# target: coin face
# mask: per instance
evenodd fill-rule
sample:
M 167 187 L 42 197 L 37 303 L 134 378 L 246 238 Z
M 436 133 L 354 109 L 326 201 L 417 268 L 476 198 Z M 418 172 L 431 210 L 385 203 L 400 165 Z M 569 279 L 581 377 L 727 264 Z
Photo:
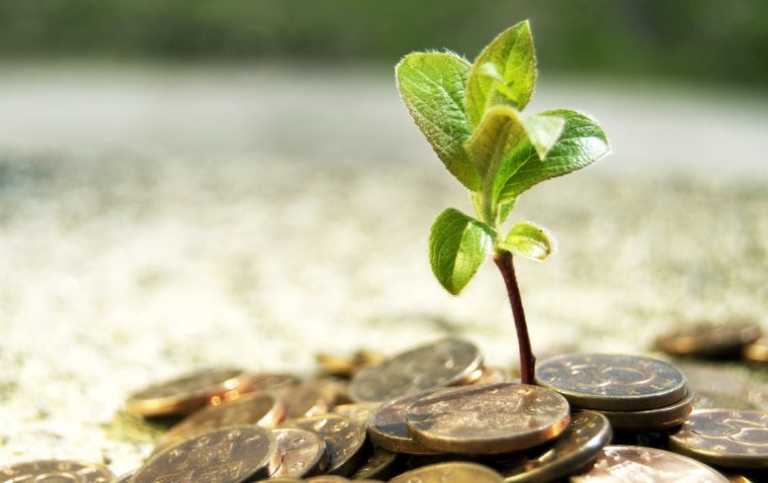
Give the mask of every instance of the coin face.
M 626 411 L 649 409 L 671 404 L 681 399 L 687 390 L 687 383 L 680 371 L 670 364 L 650 357 L 614 354 L 567 354 L 543 361 L 536 367 L 536 380 L 538 384 L 558 392 L 566 397 L 574 407 L 586 409 Z
M 482 374 L 477 372 L 482 366 L 482 359 L 478 348 L 470 342 L 455 338 L 447 338 L 399 354 L 378 364 L 360 370 L 352 379 L 349 390 L 350 397 L 356 402 L 373 401 L 384 401 L 402 395 L 434 388 L 449 386 L 468 382 Z
M 719 357 L 726 357 L 732 355 L 738 355 L 743 347 L 759 338 L 761 334 L 761 328 L 756 324 L 744 321 L 728 321 L 730 322 L 716 323 L 706 322 L 687 325 L 663 335 L 656 339 L 655 344 L 658 349 L 668 354 L 678 356 Z
M 273 393 L 262 392 L 248 394 L 216 406 L 210 406 L 190 415 L 161 436 L 156 444 L 155 452 L 196 435 L 214 429 L 230 426 L 254 424 L 269 428 L 276 427 L 285 415 L 285 408 Z
M 585 474 L 571 477 L 571 483 L 594 482 L 617 483 L 679 482 L 684 483 L 727 483 L 728 479 L 710 467 L 693 459 L 663 450 L 645 447 L 616 445 L 605 447 L 599 455 L 593 467 Z
M 504 480 L 502 476 L 490 468 L 486 466 L 474 463 L 464 462 L 454 462 L 450 463 L 442 463 L 426 466 L 404 473 L 389 480 L 392 483 L 442 483 L 446 482 L 457 483 L 502 483 Z
M 103 466 L 87 462 L 67 460 L 41 460 L 16 464 L 10 466 L 0 467 L 0 481 L 9 483 L 22 482 L 49 482 L 96 483 L 110 483 L 116 478 L 110 470 Z
M 290 477 L 301 477 L 319 474 L 325 471 L 328 463 L 325 441 L 317 433 L 299 428 L 280 428 L 273 431 L 282 460 L 281 470 L 284 475 Z
M 413 403 L 406 411 L 407 424 L 414 440 L 431 449 L 439 451 L 472 454 L 496 454 L 526 449 L 553 439 L 562 433 L 570 422 L 569 405 L 566 399 L 556 392 L 537 386 L 512 383 L 490 385 L 470 386 L 440 390 Z
M 589 411 L 578 411 L 573 413 L 571 422 L 567 429 L 556 439 L 552 446 L 535 456 L 522 458 L 513 464 L 505 465 L 499 468 L 499 472 L 504 476 L 505 483 L 535 483 L 543 481 L 554 481 L 577 472 L 587 464 L 595 459 L 602 449 L 610 442 L 612 435 L 611 427 L 606 417 L 597 412 Z
M 371 441 L 381 447 L 398 453 L 415 454 L 434 454 L 438 452 L 428 448 L 412 438 L 406 422 L 406 409 L 420 399 L 439 390 L 432 389 L 425 391 L 400 396 L 385 402 L 372 412 L 367 424 L 368 435 Z
M 242 425 L 213 430 L 196 436 L 176 445 L 170 447 L 153 457 L 133 475 L 132 483 L 154 483 L 168 481 L 215 481 L 221 483 L 236 483 L 247 479 L 266 478 L 273 474 L 280 466 L 281 458 L 275 439 L 270 431 L 254 425 Z
M 188 414 L 205 406 L 215 399 L 219 401 L 228 398 L 228 394 L 239 394 L 238 390 L 247 380 L 247 376 L 241 369 L 229 368 L 211 368 L 196 371 L 165 382 L 152 385 L 131 395 L 126 402 L 126 410 L 131 413 L 146 417 L 152 417 L 179 414 Z
M 687 419 L 680 430 L 670 437 L 670 450 L 690 456 L 710 464 L 731 468 L 748 469 L 761 469 L 768 468 L 768 412 L 730 409 L 701 409 L 693 412 Z
M 612 427 L 618 431 L 642 431 L 646 432 L 663 430 L 673 428 L 682 424 L 693 410 L 694 392 L 688 392 L 682 399 L 670 405 L 646 410 L 636 411 L 613 411 L 601 410 L 600 412 L 608 418 Z
M 325 414 L 297 419 L 288 424 L 293 427 L 297 427 L 315 432 L 321 436 L 325 442 L 329 460 L 326 473 L 331 474 L 345 476 L 351 473 L 365 458 L 364 444 L 366 440 L 366 434 L 364 428 L 352 419 L 336 414 Z

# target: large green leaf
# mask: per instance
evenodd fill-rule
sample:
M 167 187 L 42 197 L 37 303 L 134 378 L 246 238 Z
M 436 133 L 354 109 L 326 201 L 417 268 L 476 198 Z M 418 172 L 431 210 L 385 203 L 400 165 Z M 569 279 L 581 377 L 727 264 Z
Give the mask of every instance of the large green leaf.
M 510 155 L 510 159 L 506 161 L 497 174 L 496 178 L 495 199 L 500 202 L 517 198 L 521 193 L 542 181 L 567 174 L 587 166 L 610 152 L 606 136 L 599 124 L 589 116 L 573 110 L 559 109 L 540 113 L 541 116 L 550 116 L 564 118 L 565 124 L 562 133 L 549 152 L 546 160 L 542 161 L 529 141 L 521 143 Z
M 519 222 L 513 226 L 505 239 L 499 244 L 501 248 L 508 250 L 514 254 L 537 260 L 543 260 L 547 258 L 556 251 L 556 244 L 552 236 L 548 230 L 531 222 Z
M 401 97 L 413 119 L 448 170 L 468 189 L 477 190 L 481 184 L 480 177 L 464 149 L 463 144 L 471 136 L 471 129 L 466 114 L 465 97 L 465 89 L 471 65 L 466 60 L 452 53 L 425 52 L 408 54 L 396 67 L 397 86 Z
M 449 208 L 439 215 L 432 226 L 429 243 L 429 258 L 432 269 L 436 277 L 443 287 L 452 294 L 456 295 L 464 288 L 474 275 L 491 250 L 496 233 L 488 226 L 472 218 L 453 208 Z
M 532 35 L 528 21 L 523 21 L 509 28 L 496 37 L 479 55 L 472 65 L 467 85 L 467 114 L 470 123 L 473 127 L 479 125 L 488 109 L 496 105 L 505 104 L 522 110 L 530 100 L 535 86 L 537 71 Z

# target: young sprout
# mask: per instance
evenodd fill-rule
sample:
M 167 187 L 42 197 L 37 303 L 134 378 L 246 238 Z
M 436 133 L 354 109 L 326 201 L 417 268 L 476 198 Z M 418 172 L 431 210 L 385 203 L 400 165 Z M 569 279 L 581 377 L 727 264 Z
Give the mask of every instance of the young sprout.
M 433 272 L 443 287 L 456 296 L 467 284 L 490 253 L 505 282 L 517 332 L 523 383 L 534 384 L 535 365 L 513 262 L 514 255 L 540 260 L 546 259 L 554 251 L 554 240 L 546 229 L 531 222 L 519 222 L 504 234 L 503 226 L 521 194 L 538 183 L 585 167 L 610 152 L 608 142 L 600 125 L 593 118 L 574 110 L 558 109 L 532 114 L 523 112 L 533 93 L 537 75 L 536 61 L 529 23 L 525 20 L 502 32 L 471 63 L 451 52 L 417 52 L 406 55 L 396 67 L 397 86 L 401 97 L 413 119 L 449 172 L 468 189 L 475 217 L 450 207 L 438 216 L 431 229 L 429 241 L 429 258 Z

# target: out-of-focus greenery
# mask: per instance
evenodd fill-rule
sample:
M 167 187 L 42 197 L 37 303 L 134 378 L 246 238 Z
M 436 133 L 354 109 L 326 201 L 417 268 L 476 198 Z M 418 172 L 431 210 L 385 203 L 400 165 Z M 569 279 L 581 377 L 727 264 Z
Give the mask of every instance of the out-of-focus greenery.
M 79 58 L 150 60 L 220 60 L 229 61 L 318 59 L 382 61 L 391 65 L 406 53 L 416 50 L 447 48 L 473 57 L 492 35 L 522 19 L 531 18 L 539 57 L 545 70 L 629 76 L 677 78 L 708 82 L 768 85 L 768 2 L 759 0 L 340 0 L 1 0 L 0 5 L 0 59 Z

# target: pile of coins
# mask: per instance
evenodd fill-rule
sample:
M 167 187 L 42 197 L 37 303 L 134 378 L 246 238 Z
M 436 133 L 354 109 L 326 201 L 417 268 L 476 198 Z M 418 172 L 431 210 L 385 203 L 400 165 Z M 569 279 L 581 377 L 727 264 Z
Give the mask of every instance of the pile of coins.
M 536 385 L 520 384 L 505 369 L 486 367 L 478 347 L 464 339 L 446 338 L 386 358 L 362 352 L 349 359 L 323 355 L 317 358 L 325 373 L 306 380 L 289 374 L 261 374 L 230 368 L 203 369 L 135 392 L 126 403 L 126 411 L 154 421 L 181 418 L 157 439 L 153 453 L 139 469 L 117 478 L 102 466 L 76 461 L 31 462 L 0 468 L 0 482 L 48 480 L 134 483 L 179 481 L 235 483 L 261 480 L 327 482 L 361 481 L 424 482 L 506 482 L 597 481 L 648 482 L 652 481 L 741 482 L 768 481 L 768 412 L 733 409 L 694 409 L 693 393 L 682 373 L 671 364 L 644 356 L 601 354 L 563 354 L 540 362 L 536 374 Z

